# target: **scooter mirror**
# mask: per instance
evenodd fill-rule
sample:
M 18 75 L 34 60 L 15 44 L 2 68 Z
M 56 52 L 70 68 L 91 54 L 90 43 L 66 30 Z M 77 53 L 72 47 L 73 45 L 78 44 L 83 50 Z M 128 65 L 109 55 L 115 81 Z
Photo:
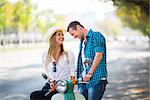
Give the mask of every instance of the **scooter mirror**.
M 86 58 L 84 62 L 85 65 L 91 66 L 92 64 L 92 59 L 90 58 Z
M 47 80 L 48 78 L 48 76 L 44 73 L 42 73 L 43 78 Z

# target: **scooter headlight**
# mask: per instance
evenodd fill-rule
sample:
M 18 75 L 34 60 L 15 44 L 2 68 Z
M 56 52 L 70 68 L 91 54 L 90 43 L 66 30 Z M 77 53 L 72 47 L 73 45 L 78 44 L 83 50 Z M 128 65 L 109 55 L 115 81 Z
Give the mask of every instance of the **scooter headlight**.
M 59 92 L 64 93 L 67 89 L 67 82 L 64 80 L 60 80 L 56 82 L 56 90 Z

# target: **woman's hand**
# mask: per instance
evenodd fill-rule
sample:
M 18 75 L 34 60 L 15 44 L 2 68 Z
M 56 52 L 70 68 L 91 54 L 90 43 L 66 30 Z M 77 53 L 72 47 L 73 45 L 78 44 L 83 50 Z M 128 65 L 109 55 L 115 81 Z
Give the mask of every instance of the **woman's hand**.
M 55 85 L 56 83 L 51 80 L 52 79 L 48 77 L 48 83 L 49 81 L 51 91 L 57 90 L 55 89 Z
M 52 92 L 53 91 L 56 90 L 55 85 L 56 83 L 55 82 L 51 82 L 50 84 L 50 88 Z

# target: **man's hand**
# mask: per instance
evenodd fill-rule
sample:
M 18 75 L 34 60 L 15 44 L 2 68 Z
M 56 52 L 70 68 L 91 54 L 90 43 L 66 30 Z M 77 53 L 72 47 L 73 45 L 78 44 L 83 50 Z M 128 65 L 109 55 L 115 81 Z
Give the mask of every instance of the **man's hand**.
M 90 81 L 90 80 L 92 76 L 93 75 L 89 73 L 83 77 L 83 81 L 86 82 Z

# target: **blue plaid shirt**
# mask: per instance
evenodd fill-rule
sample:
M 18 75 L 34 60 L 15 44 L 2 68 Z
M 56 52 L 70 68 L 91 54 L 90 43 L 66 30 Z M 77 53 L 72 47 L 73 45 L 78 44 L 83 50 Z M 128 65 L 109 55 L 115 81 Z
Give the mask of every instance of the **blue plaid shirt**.
M 84 54 L 85 58 L 91 58 L 93 62 L 95 55 L 96 52 L 101 52 L 103 53 L 102 58 L 99 64 L 94 72 L 93 76 L 92 77 L 89 82 L 89 84 L 79 84 L 79 88 L 82 87 L 88 88 L 93 86 L 97 84 L 99 81 L 100 83 L 101 78 L 107 77 L 106 61 L 106 45 L 104 36 L 99 32 L 94 32 L 90 29 L 87 35 L 86 39 L 87 39 L 84 50 Z M 80 45 L 80 49 L 78 57 L 77 68 L 77 78 L 81 77 L 81 74 L 83 70 L 82 55 L 82 49 L 83 39 L 81 39 Z

